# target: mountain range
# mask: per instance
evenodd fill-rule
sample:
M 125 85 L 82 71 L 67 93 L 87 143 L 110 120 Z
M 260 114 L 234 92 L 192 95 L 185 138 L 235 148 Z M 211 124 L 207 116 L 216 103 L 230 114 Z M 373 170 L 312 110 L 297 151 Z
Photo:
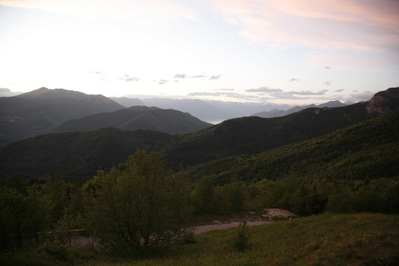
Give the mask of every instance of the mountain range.
M 266 104 L 242 102 L 207 101 L 196 99 L 180 99 L 158 98 L 139 99 L 135 98 L 110 98 L 118 103 L 127 107 L 138 105 L 153 106 L 165 109 L 175 109 L 183 112 L 187 112 L 201 120 L 216 124 L 228 119 L 240 117 L 249 116 L 262 111 L 269 111 L 277 108 L 282 111 L 287 110 L 293 106 L 282 104 L 274 104 L 270 103 Z
M 104 112 L 110 112 L 125 108 L 123 106 L 101 95 L 89 95 L 79 92 L 60 89 L 50 90 L 46 88 L 40 88 L 40 89 L 27 93 L 12 97 L 4 97 L 0 98 L 0 147 L 12 142 L 41 134 L 49 130 L 55 126 L 69 119 L 73 119 L 93 114 Z
M 257 116 L 265 118 L 268 118 L 279 117 L 291 114 L 305 109 L 315 107 L 322 108 L 326 107 L 333 108 L 346 106 L 347 104 L 342 103 L 339 101 L 330 101 L 319 105 L 311 104 L 312 105 L 296 106 L 291 108 L 287 110 L 275 109 L 273 109 L 269 111 L 264 111 L 257 113 L 253 114 L 253 116 Z
M 162 110 L 158 108 L 137 107 L 127 109 L 123 106 L 108 98 L 101 95 L 88 95 L 80 92 L 61 89 L 57 89 L 51 90 L 44 87 L 33 91 L 12 97 L 4 97 L 0 98 L 0 148 L 12 142 L 42 134 L 49 132 L 53 132 L 77 130 L 90 130 L 106 126 L 112 126 L 118 128 L 131 130 L 136 129 L 148 129 L 155 130 L 172 134 L 179 134 L 191 132 L 211 125 L 188 114 L 173 110 Z
M 142 149 L 163 151 L 170 166 L 176 170 L 189 167 L 194 174 L 196 169 L 208 169 L 201 174 L 211 174 L 227 165 L 230 165 L 231 171 L 242 161 L 252 157 L 256 158 L 261 154 L 285 147 L 284 153 L 298 150 L 298 143 L 307 142 L 323 151 L 326 140 L 320 140 L 314 145 L 314 138 L 325 136 L 335 144 L 331 147 L 339 148 L 341 143 L 360 142 L 354 139 L 355 134 L 370 135 L 370 139 L 365 138 L 358 149 L 367 148 L 372 150 L 381 148 L 380 144 L 385 142 L 383 153 L 392 156 L 383 167 L 395 167 L 390 165 L 399 159 L 396 142 L 398 125 L 397 109 L 399 105 L 399 88 L 391 88 L 375 95 L 370 101 L 336 108 L 310 108 L 282 117 L 272 118 L 246 117 L 228 120 L 216 125 L 189 133 L 178 135 L 146 130 L 125 130 L 108 127 L 84 132 L 78 131 L 46 134 L 11 143 L 0 150 L 0 179 L 4 179 L 11 174 L 20 174 L 33 177 L 44 177 L 53 171 L 70 180 L 86 180 L 94 175 L 98 169 L 107 169 L 122 162 L 138 148 Z M 304 159 L 311 161 L 317 160 L 320 154 L 309 152 L 305 155 L 297 155 L 299 166 Z M 337 156 L 352 156 L 351 146 Z M 355 125 L 354 133 L 348 134 L 341 130 Z M 237 161 L 233 164 L 224 164 L 230 157 Z M 381 135 L 377 144 L 371 139 Z M 256 175 L 256 177 L 262 176 L 264 169 Z M 116 112 L 108 114 L 111 120 Z M 142 107 L 136 107 L 131 110 L 146 109 Z M 159 108 L 148 108 L 155 111 Z M 367 162 L 367 155 L 363 160 Z M 246 172 L 252 168 L 245 168 Z M 285 164 L 284 169 L 290 166 Z M 390 133 L 394 138 L 388 137 Z M 264 155 L 268 157 L 277 155 Z
M 114 112 L 97 114 L 86 116 L 81 118 L 68 120 L 58 125 L 51 130 L 51 132 L 84 131 L 88 131 L 102 128 L 103 127 L 111 127 L 128 130 L 146 129 L 173 134 L 182 134 L 191 132 L 211 126 L 211 124 L 202 121 L 190 115 L 190 114 L 170 109 L 166 110 L 155 107 L 137 106 L 123 109 Z

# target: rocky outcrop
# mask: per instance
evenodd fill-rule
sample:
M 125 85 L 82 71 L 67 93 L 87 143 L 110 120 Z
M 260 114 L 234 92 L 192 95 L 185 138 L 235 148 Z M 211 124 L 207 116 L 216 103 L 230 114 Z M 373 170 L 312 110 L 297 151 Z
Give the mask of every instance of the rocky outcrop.
M 390 112 L 398 108 L 399 106 L 399 87 L 395 87 L 397 88 L 390 88 L 384 91 L 379 92 L 375 94 L 369 102 L 366 107 L 367 112 L 369 116 L 377 116 L 385 114 Z

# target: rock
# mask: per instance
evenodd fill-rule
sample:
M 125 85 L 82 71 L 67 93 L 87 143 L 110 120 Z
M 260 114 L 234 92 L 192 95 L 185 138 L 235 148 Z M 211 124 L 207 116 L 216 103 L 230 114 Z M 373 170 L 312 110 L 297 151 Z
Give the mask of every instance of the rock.
M 399 87 L 395 87 L 397 88 L 390 88 L 384 91 L 379 92 L 375 94 L 369 102 L 366 107 L 367 112 L 369 116 L 377 116 L 385 114 L 390 112 L 394 110 L 399 107 Z

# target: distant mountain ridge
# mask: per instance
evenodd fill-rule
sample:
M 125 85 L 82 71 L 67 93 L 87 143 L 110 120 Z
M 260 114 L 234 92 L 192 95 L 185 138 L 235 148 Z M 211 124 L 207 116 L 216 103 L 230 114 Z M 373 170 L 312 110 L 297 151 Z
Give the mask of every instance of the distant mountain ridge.
M 270 111 L 264 111 L 257 113 L 256 113 L 251 116 L 256 116 L 265 118 L 269 118 L 285 116 L 305 109 L 315 107 L 322 108 L 326 107 L 331 108 L 342 107 L 347 105 L 338 101 L 330 101 L 319 105 L 310 104 L 312 105 L 296 106 L 291 108 L 287 110 L 274 109 Z
M 129 130 L 146 129 L 174 134 L 182 134 L 205 128 L 212 125 L 196 118 L 186 113 L 174 110 L 164 110 L 157 108 L 150 108 L 143 106 L 140 100 L 128 99 L 121 100 L 141 105 L 124 110 L 124 106 L 102 95 L 88 95 L 77 91 L 73 91 L 62 89 L 50 89 L 43 87 L 38 89 L 12 97 L 6 97 L 0 98 L 0 147 L 4 146 L 12 142 L 22 139 L 31 137 L 49 132 L 55 132 L 79 130 L 87 131 L 109 126 L 117 128 Z
M 211 126 L 211 124 L 202 121 L 194 117 L 189 114 L 174 110 L 166 110 L 154 107 L 138 106 L 122 109 L 114 112 L 95 114 L 76 119 L 68 120 L 57 126 L 52 129 L 51 132 L 84 131 L 88 131 L 98 129 L 104 127 L 112 127 L 127 130 L 135 130 L 140 129 L 157 131 L 172 134 L 182 134 L 191 132 Z
M 180 99 L 158 98 L 141 99 L 135 98 L 127 98 L 124 97 L 120 98 L 110 98 L 127 107 L 138 105 L 144 105 L 150 107 L 156 107 L 164 109 L 172 109 L 187 112 L 201 120 L 215 124 L 224 120 L 251 115 L 255 112 L 259 112 L 261 110 L 270 110 L 274 108 L 287 109 L 291 107 L 287 105 L 251 103 L 214 101 L 208 101 L 196 99 Z
M 0 98 L 0 147 L 17 140 L 38 135 L 43 133 L 49 130 L 53 127 L 67 120 L 103 112 L 110 112 L 125 108 L 123 106 L 101 95 L 89 95 L 79 92 L 60 89 L 51 90 L 46 88 L 41 88 L 37 90 L 12 97 L 6 97 Z

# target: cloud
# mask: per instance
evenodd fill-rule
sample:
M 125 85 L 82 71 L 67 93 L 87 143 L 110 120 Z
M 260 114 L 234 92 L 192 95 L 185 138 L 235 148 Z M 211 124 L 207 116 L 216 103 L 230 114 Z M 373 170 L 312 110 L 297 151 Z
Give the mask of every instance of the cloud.
M 213 75 L 208 79 L 212 80 L 216 80 L 220 78 L 222 76 L 220 75 Z
M 329 90 L 322 90 L 317 92 L 307 91 L 282 91 L 284 90 L 277 88 L 262 87 L 258 88 L 254 88 L 245 90 L 245 92 L 254 93 L 264 93 L 271 97 L 271 98 L 278 99 L 303 99 L 303 97 L 297 97 L 300 96 L 317 96 L 324 95 Z
M 327 81 L 322 84 L 329 86 L 330 84 L 331 86 L 332 81 Z
M 364 92 L 355 93 L 350 95 L 351 96 L 350 100 L 359 101 L 368 101 L 373 97 L 375 93 L 373 92 L 368 91 L 364 91 Z M 356 92 L 355 90 L 354 92 Z
M 132 82 L 132 81 L 136 82 L 140 81 L 140 79 L 135 77 L 133 77 L 129 75 L 124 75 L 124 77 L 118 79 L 123 80 L 127 82 Z
M 196 75 L 194 76 L 189 77 L 191 78 L 205 78 L 208 76 L 206 75 Z
M 231 98 L 240 100 L 259 101 L 259 98 L 256 96 L 244 94 L 229 92 L 224 92 L 221 91 L 217 92 L 193 92 L 188 94 L 188 96 L 193 97 L 199 96 L 200 97 L 220 97 Z
M 399 20 L 397 16 L 399 9 L 399 0 L 382 0 L 378 1 L 370 0 L 327 0 L 315 5 L 313 0 L 292 1 L 288 0 L 237 0 L 233 1 L 227 0 L 212 0 L 215 10 L 225 21 L 237 27 L 239 35 L 252 41 L 279 48 L 290 48 L 296 46 L 300 46 L 318 50 L 322 52 L 330 51 L 333 58 L 345 59 L 347 55 L 341 51 L 347 51 L 362 56 L 374 53 L 382 62 L 391 62 L 392 55 L 397 53 L 399 45 Z M 370 57 L 366 56 L 368 60 L 375 60 Z M 334 63 L 337 68 L 342 66 Z
M 323 95 L 327 92 L 329 91 L 327 90 L 322 90 L 317 92 L 307 91 L 292 91 L 288 92 L 288 93 L 296 95 L 301 95 L 305 96 L 314 95 Z
M 23 92 L 12 92 L 10 89 L 6 88 L 0 88 L 0 97 L 10 97 L 21 94 Z
M 247 92 L 260 92 L 271 93 L 282 92 L 282 90 L 280 89 L 276 89 L 265 87 L 259 87 L 261 88 L 251 89 L 244 90 Z
M 284 91 L 278 88 L 271 88 L 264 86 L 265 87 L 254 88 L 245 90 L 245 93 L 237 93 L 229 91 L 225 89 L 219 89 L 218 91 L 210 92 L 193 92 L 187 95 L 193 97 L 217 97 L 232 98 L 240 100 L 245 100 L 255 102 L 269 102 L 275 100 L 309 100 L 317 98 L 320 99 L 320 96 L 323 96 L 329 90 L 321 90 L 316 92 L 310 91 Z
M 162 25 L 166 21 L 172 21 L 182 19 L 197 20 L 199 13 L 195 8 L 189 7 L 186 3 L 172 0 L 148 0 L 144 1 L 138 0 L 105 0 L 101 1 L 93 0 L 67 1 L 56 1 L 8 0 L 0 0 L 0 4 L 8 6 L 17 7 L 37 9 L 64 14 L 93 19 L 100 17 L 109 17 L 116 18 L 120 20 L 127 20 L 142 24 L 155 24 Z
M 335 90 L 335 92 L 341 92 L 345 90 L 342 89 L 337 89 L 339 90 Z
M 222 91 L 234 91 L 234 89 L 220 88 L 222 89 L 217 89 L 215 90 Z
M 106 72 L 102 71 L 88 71 L 89 75 L 90 74 L 96 75 L 94 76 L 100 79 L 98 80 L 105 81 L 109 81 L 111 80 L 108 76 Z M 116 79 L 118 79 L 117 77 Z
M 162 80 L 154 81 L 159 85 L 163 85 L 167 83 L 168 81 L 169 83 L 169 80 L 161 79 Z
M 329 66 L 325 66 L 323 67 L 327 70 L 331 70 L 332 68 Z
M 289 82 L 297 81 L 296 82 L 300 81 L 301 80 L 294 78 L 290 79 Z
M 175 77 L 173 78 L 179 78 L 183 79 L 187 78 L 187 75 L 185 74 L 177 74 L 173 76 Z

